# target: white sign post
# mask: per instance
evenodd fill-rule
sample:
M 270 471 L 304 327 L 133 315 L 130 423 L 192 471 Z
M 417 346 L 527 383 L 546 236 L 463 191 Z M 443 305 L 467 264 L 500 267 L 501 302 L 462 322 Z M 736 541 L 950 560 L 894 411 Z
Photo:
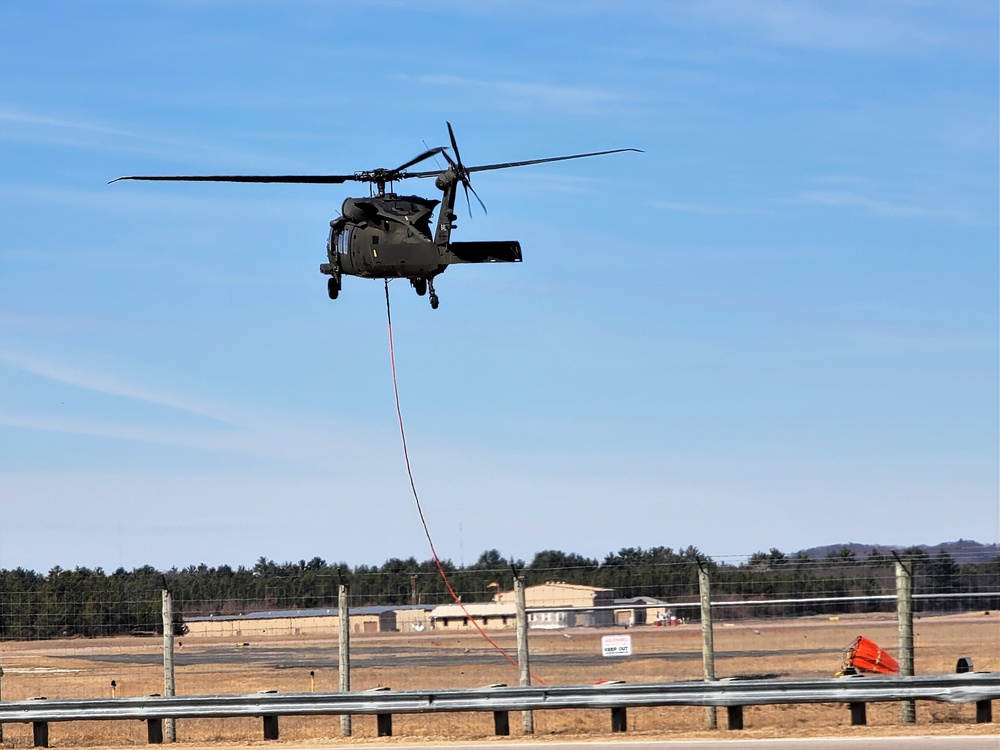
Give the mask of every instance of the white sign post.
M 632 653 L 632 640 L 630 635 L 610 635 L 602 637 L 601 642 L 602 655 L 606 657 L 630 656 Z

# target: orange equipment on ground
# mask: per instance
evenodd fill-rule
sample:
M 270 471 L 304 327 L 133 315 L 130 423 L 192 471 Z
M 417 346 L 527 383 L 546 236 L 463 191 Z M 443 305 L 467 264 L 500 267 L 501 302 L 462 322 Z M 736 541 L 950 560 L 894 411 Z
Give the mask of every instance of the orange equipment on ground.
M 858 636 L 852 644 L 844 652 L 844 668 L 840 674 L 848 674 L 860 672 L 866 672 L 888 674 L 895 674 L 899 672 L 899 666 L 896 660 L 872 641 L 862 636 Z

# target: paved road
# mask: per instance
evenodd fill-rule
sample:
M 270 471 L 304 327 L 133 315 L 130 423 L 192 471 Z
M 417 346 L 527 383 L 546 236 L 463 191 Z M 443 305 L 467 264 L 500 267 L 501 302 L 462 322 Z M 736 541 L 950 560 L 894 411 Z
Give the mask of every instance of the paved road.
M 976 737 L 882 737 L 742 740 L 735 739 L 649 742 L 643 741 L 622 741 L 616 742 L 598 741 L 575 743 L 503 743 L 441 745 L 448 750 L 480 750 L 501 747 L 505 750 L 1000 750 L 1000 736 L 980 736 Z M 401 745 L 383 746 L 367 744 L 365 750 L 400 750 Z M 423 745 L 426 749 L 434 745 Z

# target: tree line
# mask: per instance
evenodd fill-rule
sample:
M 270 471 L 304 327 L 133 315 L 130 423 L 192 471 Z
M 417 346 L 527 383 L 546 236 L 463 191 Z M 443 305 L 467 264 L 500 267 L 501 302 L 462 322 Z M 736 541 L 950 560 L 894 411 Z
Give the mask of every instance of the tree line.
M 174 599 L 175 633 L 184 633 L 184 616 L 225 615 L 267 610 L 336 608 L 339 585 L 350 585 L 351 606 L 449 603 L 451 599 L 435 561 L 393 558 L 378 566 L 329 563 L 321 558 L 279 563 L 261 556 L 253 566 L 203 565 L 159 571 L 149 566 L 106 573 L 99 568 L 54 569 L 44 575 L 23 569 L 0 570 L 0 640 L 23 640 L 81 636 L 91 637 L 128 634 L 155 634 L 162 631 L 161 591 L 168 587 Z M 846 547 L 819 560 L 803 554 L 787 555 L 776 549 L 758 552 L 739 562 L 714 561 L 693 547 L 676 551 L 667 547 L 635 548 L 609 553 L 602 560 L 554 550 L 539 551 L 530 562 L 504 558 L 496 549 L 483 552 L 471 566 L 441 560 L 441 568 L 464 602 L 487 602 L 499 591 L 512 589 L 515 574 L 531 585 L 553 581 L 612 589 L 616 598 L 650 597 L 677 606 L 698 601 L 698 569 L 708 569 L 715 601 L 774 600 L 888 596 L 895 595 L 895 564 L 898 557 L 914 572 L 914 593 L 959 595 L 1000 591 L 1000 557 L 981 563 L 960 563 L 944 550 L 933 556 L 915 546 L 890 556 L 874 551 L 862 558 Z M 885 601 L 859 600 L 847 602 L 791 602 L 726 608 L 728 617 L 792 616 L 887 609 Z M 998 598 L 949 597 L 917 599 L 917 612 L 998 608 Z

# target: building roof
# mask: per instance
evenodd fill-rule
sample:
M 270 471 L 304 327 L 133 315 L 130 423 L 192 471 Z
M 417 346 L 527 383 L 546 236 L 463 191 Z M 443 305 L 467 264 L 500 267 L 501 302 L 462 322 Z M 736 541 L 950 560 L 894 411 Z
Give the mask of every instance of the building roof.
M 621 606 L 638 605 L 661 606 L 669 606 L 669 603 L 655 598 L 644 596 L 636 596 L 638 597 L 614 599 L 612 604 Z
M 556 581 L 549 581 L 542 584 L 538 584 L 526 587 L 528 589 L 535 589 L 546 586 L 555 586 L 560 588 L 581 591 L 597 592 L 612 591 L 610 588 L 596 587 L 578 584 L 572 584 Z
M 512 605 L 490 602 L 488 603 L 472 603 L 464 605 L 464 610 L 459 604 L 441 605 L 431 611 L 430 616 L 435 619 L 465 617 L 469 616 L 476 617 L 500 617 L 507 616 L 516 617 L 516 608 Z

